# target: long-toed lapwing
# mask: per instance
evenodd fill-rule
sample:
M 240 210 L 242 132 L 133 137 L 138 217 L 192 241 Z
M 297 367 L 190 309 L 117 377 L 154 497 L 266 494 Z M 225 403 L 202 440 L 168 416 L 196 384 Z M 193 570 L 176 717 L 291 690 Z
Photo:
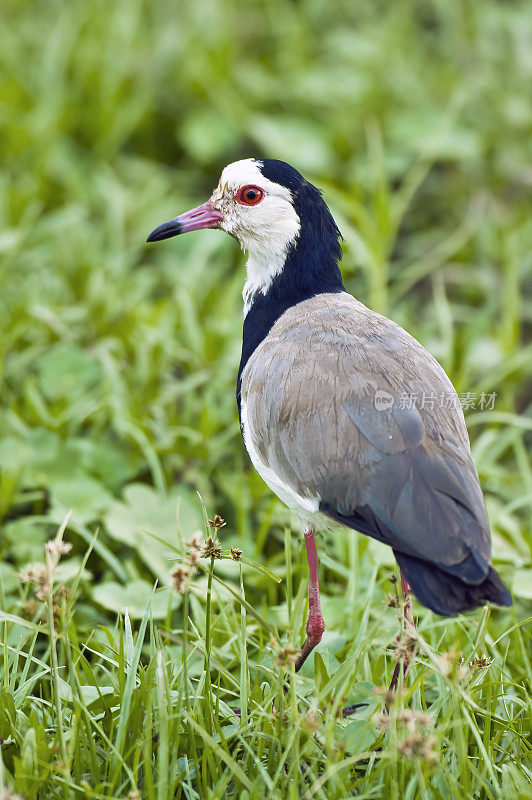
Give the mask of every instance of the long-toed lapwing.
M 490 601 L 508 607 L 513 599 L 491 564 L 490 528 L 462 411 L 456 392 L 442 367 L 421 344 L 396 323 L 369 309 L 345 291 L 338 263 L 341 257 L 340 233 L 320 191 L 291 166 L 276 159 L 246 159 L 226 166 L 209 202 L 156 228 L 148 238 L 149 243 L 201 228 L 218 228 L 232 235 L 249 254 L 244 292 L 243 346 L 237 384 L 237 396 L 243 439 L 253 464 L 268 486 L 303 520 L 310 576 L 307 636 L 296 662 L 298 671 L 325 631 L 320 604 L 315 529 L 340 523 L 391 546 L 400 568 L 405 602 L 405 617 L 413 624 L 409 592 L 438 615 L 451 616 Z

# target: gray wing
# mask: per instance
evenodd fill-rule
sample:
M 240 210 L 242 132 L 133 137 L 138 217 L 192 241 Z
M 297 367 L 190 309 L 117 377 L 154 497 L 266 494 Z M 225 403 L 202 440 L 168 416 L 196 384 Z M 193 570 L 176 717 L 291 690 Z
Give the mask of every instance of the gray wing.
M 453 387 L 440 365 L 417 341 L 396 324 L 366 308 L 349 295 L 320 295 L 290 309 L 281 317 L 247 363 L 242 375 L 242 394 L 250 436 L 261 461 L 299 496 L 320 499 L 320 509 L 331 517 L 389 544 L 396 551 L 430 562 L 468 582 L 478 582 L 486 575 L 490 561 L 489 525 L 460 405 Z M 377 407 L 376 396 L 385 400 Z M 417 407 L 409 401 L 417 397 Z

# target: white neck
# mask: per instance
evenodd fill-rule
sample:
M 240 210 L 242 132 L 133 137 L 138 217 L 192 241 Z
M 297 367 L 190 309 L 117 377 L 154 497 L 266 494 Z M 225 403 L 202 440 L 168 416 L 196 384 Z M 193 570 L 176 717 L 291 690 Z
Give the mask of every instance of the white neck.
M 299 218 L 294 213 L 293 217 L 289 217 L 283 221 L 284 225 L 280 226 L 269 235 L 264 233 L 260 238 L 255 238 L 242 244 L 248 250 L 249 256 L 246 267 L 247 271 L 247 279 L 243 288 L 244 316 L 246 316 L 253 302 L 254 295 L 259 291 L 265 294 L 276 276 L 281 273 L 284 267 L 289 247 L 296 241 L 300 227 Z
M 247 271 L 247 279 L 244 285 L 243 291 L 244 309 L 244 316 L 246 316 L 253 302 L 253 298 L 256 292 L 260 291 L 264 294 L 266 293 L 273 280 L 282 270 L 284 266 L 286 255 L 286 251 L 276 254 L 259 252 L 250 252 L 246 267 Z

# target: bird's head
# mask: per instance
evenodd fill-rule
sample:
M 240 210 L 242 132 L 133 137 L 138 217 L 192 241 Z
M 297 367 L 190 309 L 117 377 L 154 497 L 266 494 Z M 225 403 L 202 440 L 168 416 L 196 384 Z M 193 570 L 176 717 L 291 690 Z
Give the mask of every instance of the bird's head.
M 207 202 L 157 227 L 148 237 L 147 242 L 158 241 L 191 231 L 207 228 L 221 229 L 233 236 L 249 254 L 246 285 L 244 289 L 244 296 L 247 306 L 257 292 L 266 293 L 277 275 L 282 273 L 297 250 L 306 261 L 306 266 L 301 263 L 299 279 L 305 281 L 304 272 L 308 272 L 307 279 L 313 274 L 313 261 L 325 270 L 329 261 L 337 269 L 337 262 L 341 256 L 339 232 L 320 191 L 287 163 L 273 159 L 255 159 L 249 158 L 229 164 L 223 171 L 218 185 Z

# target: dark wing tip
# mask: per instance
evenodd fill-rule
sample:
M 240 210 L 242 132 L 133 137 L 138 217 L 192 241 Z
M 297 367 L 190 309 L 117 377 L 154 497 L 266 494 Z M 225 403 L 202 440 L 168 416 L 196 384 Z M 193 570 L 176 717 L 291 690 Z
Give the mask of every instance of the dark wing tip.
M 418 600 L 424 605 L 441 616 L 451 616 L 471 610 L 490 602 L 500 606 L 508 607 L 513 604 L 512 598 L 497 572 L 490 566 L 485 579 L 480 584 L 469 584 L 457 577 L 428 562 L 394 551 L 396 558 L 401 569 Z
M 488 595 L 486 599 L 501 606 L 508 607 L 513 606 L 513 599 L 509 591 L 504 584 L 497 572 L 490 566 L 488 576 L 483 585 Z

